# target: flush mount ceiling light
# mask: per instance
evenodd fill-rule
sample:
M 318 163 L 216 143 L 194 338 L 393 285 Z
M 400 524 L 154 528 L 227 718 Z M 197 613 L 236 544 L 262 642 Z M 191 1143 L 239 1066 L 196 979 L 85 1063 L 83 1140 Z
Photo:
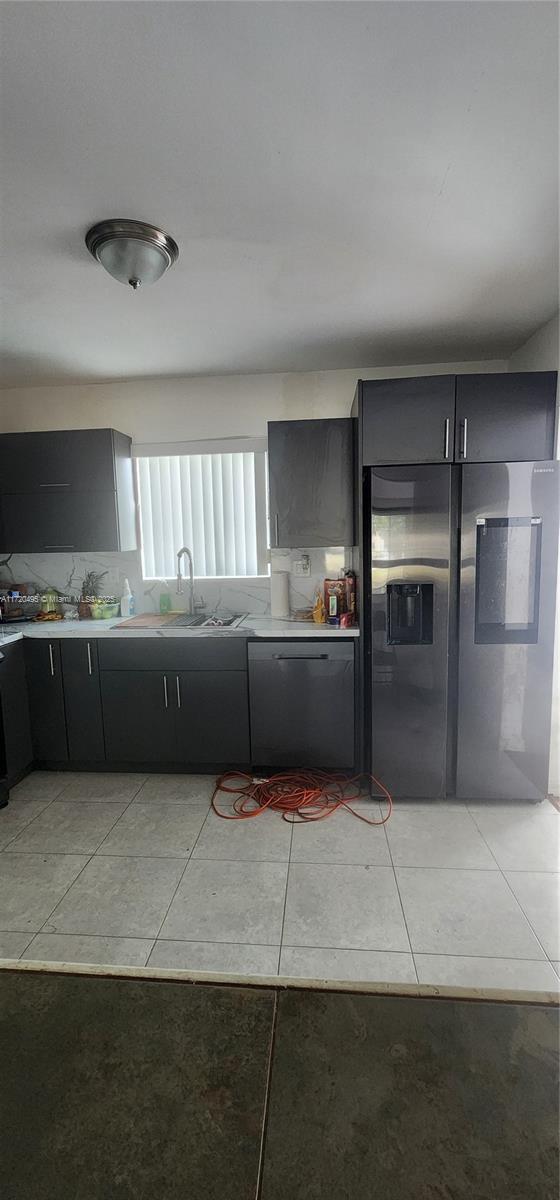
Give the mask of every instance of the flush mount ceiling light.
M 119 282 L 130 285 L 135 291 L 141 284 L 155 283 L 177 259 L 180 253 L 174 239 L 154 226 L 136 221 L 124 219 L 104 220 L 90 228 L 85 237 L 86 246 L 95 259 Z

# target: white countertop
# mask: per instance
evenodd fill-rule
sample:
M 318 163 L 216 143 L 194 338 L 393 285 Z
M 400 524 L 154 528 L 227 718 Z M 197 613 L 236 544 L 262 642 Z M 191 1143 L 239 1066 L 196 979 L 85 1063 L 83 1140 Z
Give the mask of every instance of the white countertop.
M 0 625 L 0 648 L 23 637 L 40 638 L 85 638 L 94 639 L 119 636 L 127 639 L 140 638 L 168 638 L 217 637 L 216 631 L 198 628 L 181 627 L 157 629 L 131 628 L 119 631 L 122 617 L 111 620 L 64 620 L 56 622 L 29 622 Z M 279 620 L 268 617 L 248 615 L 237 629 L 237 636 L 254 636 L 262 638 L 343 638 L 360 636 L 358 628 L 342 629 L 326 625 L 317 625 L 311 622 L 300 622 L 288 620 Z M 227 632 L 218 635 L 223 637 L 236 636 Z

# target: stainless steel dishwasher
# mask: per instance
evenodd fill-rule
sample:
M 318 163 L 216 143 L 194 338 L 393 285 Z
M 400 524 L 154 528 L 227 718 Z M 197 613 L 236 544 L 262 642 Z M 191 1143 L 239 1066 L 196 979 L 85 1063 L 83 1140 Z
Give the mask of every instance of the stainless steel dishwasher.
M 352 640 L 339 641 L 307 641 L 249 642 L 248 649 L 252 763 L 256 767 L 275 767 L 352 768 L 354 763 L 354 646 Z

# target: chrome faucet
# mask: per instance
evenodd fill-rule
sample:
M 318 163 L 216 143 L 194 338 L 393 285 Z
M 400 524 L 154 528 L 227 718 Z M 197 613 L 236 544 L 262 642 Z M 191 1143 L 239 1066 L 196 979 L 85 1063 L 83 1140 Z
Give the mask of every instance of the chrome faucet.
M 182 595 L 183 591 L 181 569 L 181 559 L 182 555 L 186 555 L 189 563 L 189 605 L 187 610 L 189 615 L 194 615 L 195 608 L 194 603 L 194 574 L 192 553 L 188 547 L 184 546 L 177 553 L 177 593 Z

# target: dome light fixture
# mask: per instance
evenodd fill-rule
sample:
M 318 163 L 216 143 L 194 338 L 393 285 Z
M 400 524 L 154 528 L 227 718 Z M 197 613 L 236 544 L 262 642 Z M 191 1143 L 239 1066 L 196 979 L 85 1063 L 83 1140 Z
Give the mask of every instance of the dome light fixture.
M 142 284 L 155 283 L 178 258 L 179 252 L 177 244 L 172 237 L 152 225 L 128 219 L 113 219 L 100 222 L 89 229 L 85 238 L 86 246 L 95 259 L 118 281 L 137 290 Z

